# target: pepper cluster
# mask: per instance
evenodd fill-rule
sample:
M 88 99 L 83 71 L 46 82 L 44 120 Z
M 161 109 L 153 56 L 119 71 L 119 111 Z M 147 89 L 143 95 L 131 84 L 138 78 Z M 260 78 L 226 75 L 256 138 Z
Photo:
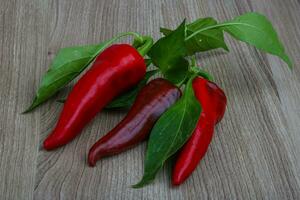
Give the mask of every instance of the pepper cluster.
M 94 63 L 78 81 L 74 86 L 64 102 L 64 106 L 54 129 L 44 141 L 43 146 L 45 150 L 52 150 L 67 144 L 80 134 L 85 126 L 103 109 L 110 109 L 129 108 L 127 115 L 115 127 L 96 142 L 88 152 L 88 165 L 95 166 L 98 159 L 120 153 L 136 145 L 142 141 L 148 139 L 148 144 L 145 161 L 144 175 L 141 181 L 132 187 L 139 188 L 153 181 L 157 173 L 168 159 L 177 153 L 177 160 L 174 166 L 172 178 L 173 185 L 179 185 L 190 176 L 206 153 L 213 136 L 215 126 L 223 118 L 226 108 L 227 99 L 225 93 L 214 81 L 210 74 L 196 66 L 195 53 L 220 48 L 229 51 L 224 39 L 223 33 L 227 32 L 236 39 L 240 40 L 281 58 L 292 68 L 292 62 L 285 52 L 283 46 L 271 24 L 264 16 L 257 13 L 247 13 L 230 21 L 219 23 L 212 18 L 201 18 L 187 25 L 184 20 L 175 30 L 160 28 L 164 36 L 154 43 L 151 36 L 143 36 L 134 32 L 122 33 L 100 44 L 65 48 L 59 52 L 43 79 L 40 87 L 32 104 L 25 112 L 29 112 L 47 100 L 81 73 L 90 63 Z M 118 39 L 129 35 L 134 36 L 133 44 L 111 44 Z M 149 79 L 158 72 L 162 74 L 162 78 Z M 155 66 L 157 70 L 146 70 L 151 63 Z M 184 92 L 180 91 L 184 86 Z

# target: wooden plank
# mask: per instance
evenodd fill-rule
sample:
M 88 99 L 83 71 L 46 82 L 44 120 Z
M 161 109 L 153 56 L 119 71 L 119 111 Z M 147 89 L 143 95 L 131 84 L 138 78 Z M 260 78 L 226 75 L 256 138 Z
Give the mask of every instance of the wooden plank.
M 299 74 L 300 28 L 298 23 L 300 6 L 299 1 L 294 0 L 286 1 L 275 0 L 257 1 L 245 1 L 189 0 L 177 1 L 167 0 L 163 1 L 113 0 L 108 2 L 95 0 L 77 1 L 44 1 L 27 0 L 14 2 L 2 1 L 0 8 L 0 64 L 1 68 L 0 87 L 1 92 L 0 107 L 1 114 L 0 129 L 0 199 L 200 199 L 300 199 L 300 138 L 299 133 L 300 111 L 298 107 L 300 103 L 300 83 Z M 142 177 L 144 153 L 146 148 L 145 143 L 122 154 L 101 160 L 95 169 L 86 165 L 86 155 L 91 145 L 121 120 L 125 113 L 119 112 L 102 112 L 73 142 L 58 150 L 47 152 L 40 148 L 41 143 L 54 126 L 62 106 L 53 100 L 46 103 L 31 114 L 18 115 L 24 108 L 29 105 L 39 84 L 42 75 L 59 49 L 70 45 L 96 43 L 108 38 L 120 32 L 135 31 L 159 37 L 159 27 L 164 26 L 173 28 L 185 18 L 190 21 L 200 17 L 212 16 L 223 21 L 249 11 L 257 11 L 263 13 L 272 21 L 295 63 L 295 68 L 291 73 L 285 64 L 276 57 L 262 53 L 254 48 L 226 37 L 231 50 L 228 54 L 219 50 L 197 55 L 198 63 L 213 74 L 218 84 L 223 87 L 228 97 L 228 107 L 224 119 L 217 127 L 214 139 L 206 156 L 192 176 L 182 186 L 174 188 L 170 184 L 170 164 L 163 169 L 153 184 L 139 190 L 131 189 L 130 185 L 135 183 Z M 69 87 L 54 98 L 61 98 L 69 92 Z
M 45 43 L 44 39 L 46 34 L 44 24 L 43 5 L 37 2 L 34 4 L 30 1 L 1 1 L 0 26 L 0 64 L 1 68 L 0 79 L 1 83 L 0 90 L 1 91 L 0 108 L 1 117 L 0 124 L 0 181 L 0 199 L 32 199 L 33 195 L 37 161 L 38 144 L 38 140 L 40 129 L 40 112 L 35 112 L 29 115 L 22 115 L 20 114 L 28 105 L 34 94 L 34 86 L 37 86 L 40 75 L 45 62 L 46 54 Z

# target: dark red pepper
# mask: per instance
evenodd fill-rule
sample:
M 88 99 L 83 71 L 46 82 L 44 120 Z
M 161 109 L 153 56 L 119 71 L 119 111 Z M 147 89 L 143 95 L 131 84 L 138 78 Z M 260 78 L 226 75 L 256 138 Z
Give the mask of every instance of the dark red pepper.
M 181 94 L 180 89 L 168 81 L 164 79 L 159 78 L 151 81 L 143 88 L 142 88 L 130 110 L 123 120 L 113 129 L 93 145 L 89 152 L 88 158 L 88 162 L 90 166 L 94 166 L 96 163 L 96 161 L 103 157 L 115 154 L 122 152 L 131 147 L 132 147 L 147 137 L 158 118 L 173 104 L 180 98 Z
M 185 181 L 190 174 L 194 171 L 198 164 L 205 154 L 212 139 L 213 134 L 214 130 L 214 126 L 221 120 L 225 112 L 226 104 L 227 100 L 225 95 L 221 88 L 220 88 L 214 83 L 207 80 L 203 78 L 198 77 L 193 80 L 193 88 L 196 97 L 201 104 L 202 110 L 199 120 L 193 133 L 191 137 L 184 146 L 180 152 L 174 167 L 172 181 L 173 185 L 178 185 Z
M 146 72 L 146 66 L 143 58 L 136 49 L 129 45 L 125 44 L 120 44 L 116 45 L 112 45 L 101 53 L 96 59 L 93 65 L 82 77 L 75 85 L 69 95 L 65 103 L 57 124 L 53 131 L 44 142 L 44 147 L 47 151 L 66 144 L 69 142 L 79 134 L 87 123 L 106 105 L 117 96 L 135 85 L 141 80 L 142 80 Z

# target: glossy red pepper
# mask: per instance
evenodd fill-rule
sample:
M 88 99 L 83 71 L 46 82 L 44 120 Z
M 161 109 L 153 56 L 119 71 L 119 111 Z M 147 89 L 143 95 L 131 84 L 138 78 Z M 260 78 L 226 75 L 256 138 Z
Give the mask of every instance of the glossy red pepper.
M 96 163 L 96 161 L 103 157 L 115 154 L 122 152 L 131 147 L 137 144 L 148 136 L 152 128 L 159 117 L 173 104 L 180 98 L 181 92 L 179 88 L 172 84 L 168 81 L 164 79 L 159 78 L 151 81 L 143 88 L 141 90 L 137 96 L 135 101 L 130 110 L 123 120 L 119 124 L 103 137 L 95 143 L 92 147 L 89 152 L 88 158 L 88 162 L 90 166 L 94 166 Z
M 220 88 L 214 83 L 207 80 L 203 78 L 198 77 L 193 80 L 193 88 L 196 97 L 201 104 L 202 110 L 199 120 L 193 133 L 191 137 L 184 146 L 180 152 L 174 167 L 172 181 L 173 185 L 178 185 L 185 181 L 190 174 L 194 171 L 198 164 L 205 154 L 212 139 L 214 130 L 214 126 L 221 120 L 225 112 L 226 104 L 227 100 L 225 95 L 221 88 Z
M 96 59 L 92 66 L 75 85 L 69 95 L 65 103 L 57 124 L 53 131 L 44 142 L 44 147 L 47 151 L 66 144 L 72 140 L 75 136 L 79 134 L 87 123 L 106 105 L 118 95 L 135 85 L 141 80 L 142 80 L 146 72 L 146 66 L 143 58 L 136 49 L 129 45 L 125 44 L 120 44 L 116 45 L 113 45 L 103 51 Z

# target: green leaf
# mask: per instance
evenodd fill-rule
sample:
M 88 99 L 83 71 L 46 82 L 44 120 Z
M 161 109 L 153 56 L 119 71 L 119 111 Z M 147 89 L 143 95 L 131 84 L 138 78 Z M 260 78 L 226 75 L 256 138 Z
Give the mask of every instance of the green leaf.
M 277 34 L 270 21 L 264 16 L 258 13 L 247 13 L 237 17 L 231 21 L 225 22 L 224 25 L 223 30 L 227 32 L 235 38 L 242 41 L 255 46 L 256 48 L 260 49 L 269 53 L 280 57 L 287 63 L 290 68 L 292 68 L 292 62 L 286 53 L 282 44 L 279 39 Z
M 199 52 L 206 51 L 218 48 L 222 48 L 227 51 L 229 51 L 227 46 L 224 40 L 224 37 L 222 29 L 214 29 L 210 30 L 204 31 L 198 34 L 194 37 L 189 40 L 187 40 L 185 44 L 189 55 L 193 55 L 194 53 Z M 208 17 L 210 18 L 201 18 L 197 20 L 192 23 L 187 25 L 187 33 L 186 31 L 187 36 L 191 35 L 192 34 L 196 31 L 203 28 L 208 27 L 212 25 L 216 25 L 217 21 L 215 19 Z M 160 32 L 161 32 L 166 36 L 173 32 L 172 31 L 172 30 L 164 28 L 160 28 Z
M 165 78 L 169 80 L 174 83 L 177 83 L 181 81 L 186 77 L 188 69 L 188 61 L 184 57 L 187 53 L 185 46 L 185 33 L 186 29 L 185 24 L 185 19 L 184 22 L 175 30 L 169 35 L 160 39 L 153 45 L 148 54 L 152 61 L 154 65 L 158 67 L 161 71 Z
M 222 29 L 213 29 L 211 30 L 203 31 L 190 40 L 186 41 L 186 45 L 189 51 L 189 55 L 193 55 L 194 53 L 199 52 L 206 51 L 218 48 L 222 48 L 227 51 L 229 51 L 229 50 L 224 40 L 224 35 Z M 192 34 L 196 31 L 202 28 L 217 24 L 216 20 L 212 18 L 201 18 L 192 23 L 187 25 L 187 36 L 191 35 Z
M 112 44 L 116 40 L 124 36 L 130 34 L 126 33 L 112 38 L 100 44 L 96 45 L 77 46 L 73 47 L 63 48 L 60 50 L 50 66 L 50 68 L 43 77 L 41 84 L 31 105 L 24 113 L 30 112 L 31 111 L 42 103 L 46 101 L 76 77 L 93 61 L 96 56 L 108 46 Z
M 164 36 L 167 36 L 172 33 L 172 30 L 170 29 L 165 28 L 161 27 L 160 28 L 160 32 L 163 33 Z
M 224 23 L 209 26 L 196 30 L 190 35 L 186 39 L 186 41 L 191 40 L 199 34 L 209 30 L 221 29 L 227 32 L 232 36 L 237 39 L 243 41 L 256 47 L 257 48 L 279 57 L 288 64 L 291 69 L 293 64 L 289 56 L 285 52 L 285 50 L 280 40 L 279 39 L 277 34 L 271 23 L 265 16 L 258 13 L 253 12 L 251 13 L 247 13 L 243 15 L 239 16 L 232 20 Z
M 182 98 L 163 114 L 152 129 L 148 144 L 145 161 L 144 175 L 141 181 L 137 184 L 132 187 L 137 188 L 142 187 L 150 183 L 154 180 L 157 173 L 163 166 L 166 160 L 170 157 L 181 148 L 191 135 L 195 127 L 200 115 L 201 111 L 201 107 L 195 96 L 193 90 L 192 83 L 194 77 L 190 78 L 186 86 L 185 92 Z
M 143 80 L 140 81 L 138 85 L 133 88 L 129 91 L 113 100 L 111 103 L 104 108 L 108 109 L 112 109 L 129 108 L 134 102 L 136 97 L 139 92 L 147 83 L 147 82 L 150 78 L 152 76 L 158 72 L 158 70 L 152 70 L 147 72 Z

